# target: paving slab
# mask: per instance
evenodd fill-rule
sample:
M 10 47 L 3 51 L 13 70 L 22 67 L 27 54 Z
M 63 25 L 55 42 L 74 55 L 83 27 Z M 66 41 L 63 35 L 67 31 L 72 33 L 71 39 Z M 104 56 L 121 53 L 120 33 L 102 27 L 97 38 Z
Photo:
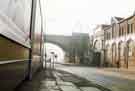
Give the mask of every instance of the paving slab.
M 51 87 L 47 87 L 48 89 L 59 90 L 60 89 L 59 86 L 55 86 Z
M 61 90 L 64 91 L 82 91 L 80 89 L 74 86 L 60 86 Z
M 83 91 L 102 91 L 98 89 L 93 87 L 81 87 L 79 88 Z
M 60 81 L 56 83 L 61 86 L 61 85 L 64 86 L 76 86 L 72 83 L 70 82 L 66 82 Z
M 51 91 L 48 89 L 41 89 L 38 91 Z
M 41 81 L 43 87 L 44 86 L 49 87 L 49 86 L 53 87 L 51 86 L 56 86 L 56 81 Z
M 64 81 L 59 77 L 61 76 L 57 76 L 59 75 L 55 72 L 53 72 L 53 73 L 55 77 L 57 82 L 62 81 Z
M 48 89 L 41 89 L 38 91 L 60 91 L 60 90 Z

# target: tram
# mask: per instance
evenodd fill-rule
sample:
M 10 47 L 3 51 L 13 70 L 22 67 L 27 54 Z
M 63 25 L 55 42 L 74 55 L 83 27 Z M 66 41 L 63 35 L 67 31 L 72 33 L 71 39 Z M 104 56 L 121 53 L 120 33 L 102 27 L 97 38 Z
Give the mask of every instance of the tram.
M 42 61 L 43 49 L 42 51 L 43 43 L 43 34 L 42 23 L 41 10 L 40 1 L 38 0 L 0 0 L 0 91 L 10 91 L 12 90 L 19 84 L 24 80 L 27 78 L 31 78 L 36 71 L 40 68 L 42 67 Z

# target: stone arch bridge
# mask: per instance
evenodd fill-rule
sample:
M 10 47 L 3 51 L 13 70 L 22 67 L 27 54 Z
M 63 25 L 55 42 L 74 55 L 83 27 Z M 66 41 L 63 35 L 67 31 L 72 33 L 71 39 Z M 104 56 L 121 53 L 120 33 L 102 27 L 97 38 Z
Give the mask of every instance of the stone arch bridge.
M 71 47 L 72 36 L 56 35 L 45 35 L 44 39 L 45 37 L 44 41 L 45 39 L 45 43 L 52 43 L 57 45 L 61 47 L 65 52 L 69 52 L 69 51 Z
M 48 35 L 50 34 L 45 35 L 44 39 L 45 41 L 45 43 L 51 43 L 55 44 L 59 46 L 65 51 L 66 55 L 70 60 L 71 58 L 71 57 L 75 55 L 74 52 L 73 47 L 75 49 L 76 48 L 75 43 L 77 40 L 78 42 L 77 46 L 81 45 L 81 39 L 84 38 L 86 39 L 84 40 L 89 40 L 89 34 L 85 33 L 72 33 L 72 35 L 71 36 L 59 35 Z

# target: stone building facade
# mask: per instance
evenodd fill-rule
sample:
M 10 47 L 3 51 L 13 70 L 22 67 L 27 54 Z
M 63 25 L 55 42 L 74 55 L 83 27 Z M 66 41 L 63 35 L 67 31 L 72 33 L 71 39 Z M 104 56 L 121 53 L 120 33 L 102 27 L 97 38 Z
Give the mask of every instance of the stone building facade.
M 104 32 L 106 28 L 107 28 L 111 25 L 102 24 L 101 25 L 97 25 L 97 26 L 94 30 L 94 34 L 93 38 L 94 36 L 93 45 L 94 45 L 93 48 L 96 56 L 97 55 L 99 56 L 97 57 L 101 57 L 96 59 L 97 58 L 93 58 L 97 60 L 93 60 L 97 62 L 98 66 L 103 66 L 104 65 L 105 55 L 104 56 L 105 52 L 105 42 L 104 33 L 106 32 Z
M 106 28 L 104 32 L 105 50 L 105 62 L 107 62 L 108 66 L 116 67 L 129 68 L 135 67 L 135 15 L 133 15 L 125 19 L 117 17 L 113 17 L 111 21 L 111 25 L 107 28 Z

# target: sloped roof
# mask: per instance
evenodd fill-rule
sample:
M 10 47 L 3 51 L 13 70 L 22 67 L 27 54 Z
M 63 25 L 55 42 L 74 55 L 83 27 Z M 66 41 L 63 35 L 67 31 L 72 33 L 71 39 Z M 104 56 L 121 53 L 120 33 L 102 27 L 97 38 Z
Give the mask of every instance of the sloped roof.
M 123 18 L 114 16 L 113 18 L 112 16 L 111 23 L 111 24 L 120 22 L 121 21 L 125 19 Z
M 113 17 L 118 21 L 120 21 L 124 19 L 125 18 L 119 17 L 115 17 L 117 16 Z
M 103 29 L 105 29 L 111 25 L 103 24 L 101 25 Z
M 103 30 L 104 29 L 110 26 L 111 25 L 105 24 L 99 24 L 93 29 L 95 30 L 99 28 L 100 26 Z
M 130 16 L 120 21 L 119 23 L 121 23 L 125 21 L 134 17 L 135 17 L 135 15 L 131 15 L 133 16 Z

